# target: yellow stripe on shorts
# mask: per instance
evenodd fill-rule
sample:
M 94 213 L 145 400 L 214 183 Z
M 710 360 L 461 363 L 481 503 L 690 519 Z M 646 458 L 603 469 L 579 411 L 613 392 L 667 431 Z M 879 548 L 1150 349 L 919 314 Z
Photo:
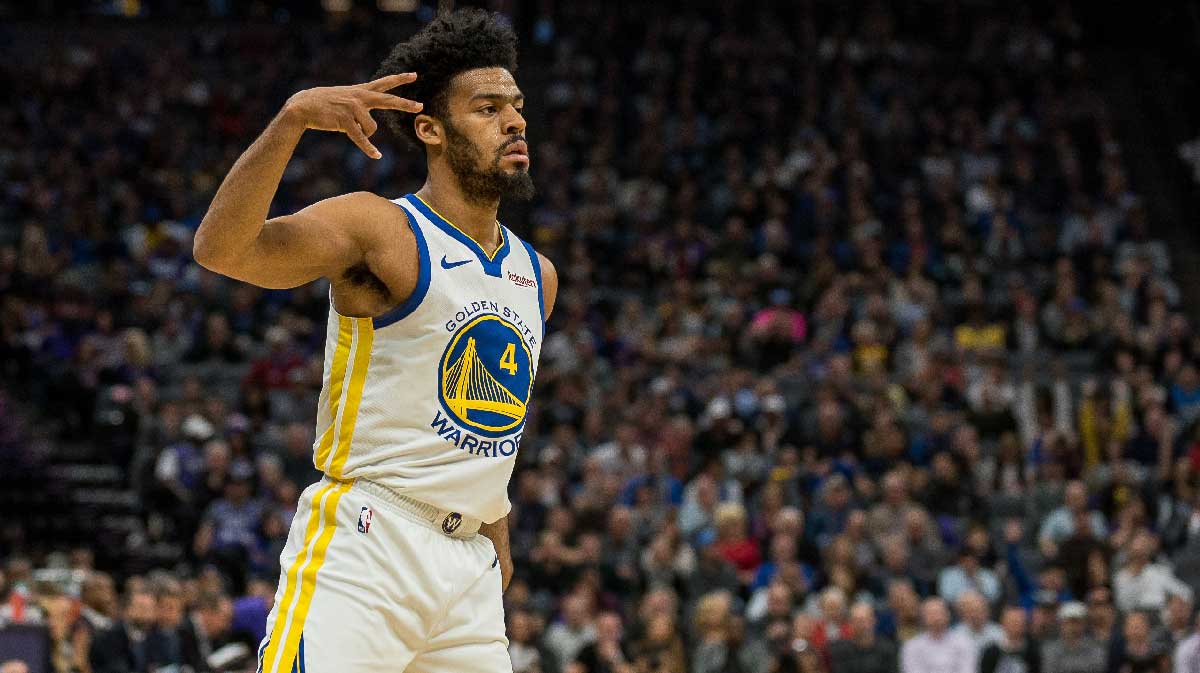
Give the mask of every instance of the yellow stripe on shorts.
M 346 395 L 340 426 L 337 433 L 337 447 L 327 473 L 336 479 L 343 479 L 342 473 L 349 453 L 370 359 L 373 342 L 373 323 L 371 318 L 355 318 L 357 336 L 349 386 Z
M 303 604 L 303 616 L 307 615 L 307 601 L 311 600 L 312 588 L 308 588 L 306 597 L 305 582 L 315 583 L 315 574 L 323 560 L 336 520 L 337 504 L 342 494 L 351 484 L 331 482 L 318 490 L 312 498 L 312 506 L 305 532 L 304 544 L 285 575 L 286 588 L 277 611 L 268 646 L 263 656 L 263 673 L 288 672 L 295 657 L 299 636 L 303 628 L 303 618 L 296 620 L 300 612 L 292 610 Z
M 317 575 L 325 560 L 328 549 L 335 531 L 338 506 L 341 496 L 351 488 L 351 482 L 340 482 L 337 486 L 326 498 L 327 502 L 323 510 L 323 528 L 317 539 L 312 558 L 301 574 L 299 597 L 296 603 L 290 626 L 285 628 L 284 657 L 275 665 L 280 666 L 277 673 L 289 673 L 291 664 L 295 658 L 315 589 Z

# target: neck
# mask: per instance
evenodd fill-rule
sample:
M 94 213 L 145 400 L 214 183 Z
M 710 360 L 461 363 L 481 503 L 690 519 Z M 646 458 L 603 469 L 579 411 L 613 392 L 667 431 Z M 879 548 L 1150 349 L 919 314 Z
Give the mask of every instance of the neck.
M 486 251 L 490 252 L 496 250 L 502 242 L 501 235 L 497 226 L 497 213 L 500 199 L 482 202 L 468 198 L 458 181 L 449 171 L 435 171 L 431 170 L 426 182 L 416 194 L 444 217 L 478 243 Z

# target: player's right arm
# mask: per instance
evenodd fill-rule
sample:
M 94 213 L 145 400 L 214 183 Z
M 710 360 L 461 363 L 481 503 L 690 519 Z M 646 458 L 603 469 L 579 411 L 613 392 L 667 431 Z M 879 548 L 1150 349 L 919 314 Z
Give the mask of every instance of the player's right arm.
M 320 201 L 291 215 L 266 219 L 286 165 L 306 129 L 345 132 L 362 151 L 375 160 L 381 155 L 368 139 L 378 127 L 369 112 L 373 109 L 391 109 L 418 113 L 423 105 L 385 92 L 417 79 L 413 72 L 387 76 L 365 84 L 307 89 L 292 96 L 263 133 L 237 161 L 223 181 L 196 233 L 193 250 L 196 261 L 209 270 L 267 288 L 291 288 L 322 277 L 332 277 L 363 260 L 367 235 L 364 228 L 372 219 L 361 215 L 367 204 L 363 194 L 349 194 Z

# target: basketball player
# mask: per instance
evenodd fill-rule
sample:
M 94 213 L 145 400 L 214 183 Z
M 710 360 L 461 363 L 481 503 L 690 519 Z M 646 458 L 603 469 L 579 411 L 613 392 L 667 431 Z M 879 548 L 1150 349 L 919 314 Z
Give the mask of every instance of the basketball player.
M 266 288 L 290 288 L 324 277 L 331 283 L 323 386 L 318 405 L 314 463 L 326 476 L 303 492 L 281 561 L 282 573 L 259 657 L 264 673 L 451 672 L 460 673 L 510 671 L 501 595 L 512 573 L 506 517 L 510 509 L 507 494 L 548 316 L 554 304 L 558 280 L 552 264 L 495 219 L 501 197 L 532 197 L 522 93 L 515 82 L 516 38 L 512 30 L 482 10 L 464 10 L 435 20 L 409 41 L 397 45 L 369 84 L 308 89 L 295 94 L 225 177 L 195 237 L 196 261 L 215 272 Z M 288 216 L 267 219 L 268 209 L 295 145 L 307 129 L 345 133 L 368 157 L 381 157 L 368 139 L 378 127 L 370 112 L 377 109 L 395 132 L 425 150 L 429 177 L 417 192 L 394 200 L 362 192 L 333 197 Z M 403 84 L 406 99 L 387 93 Z

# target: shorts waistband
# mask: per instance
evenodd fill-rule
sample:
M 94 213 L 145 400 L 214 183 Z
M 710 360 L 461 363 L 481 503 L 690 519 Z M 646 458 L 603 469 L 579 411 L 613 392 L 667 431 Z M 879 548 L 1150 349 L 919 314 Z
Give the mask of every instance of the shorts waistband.
M 483 522 L 479 519 L 458 512 L 439 508 L 432 505 L 401 494 L 381 484 L 365 479 L 359 478 L 354 481 L 351 488 L 360 490 L 394 506 L 415 520 L 428 526 L 447 536 L 462 539 L 469 539 L 475 536 Z

